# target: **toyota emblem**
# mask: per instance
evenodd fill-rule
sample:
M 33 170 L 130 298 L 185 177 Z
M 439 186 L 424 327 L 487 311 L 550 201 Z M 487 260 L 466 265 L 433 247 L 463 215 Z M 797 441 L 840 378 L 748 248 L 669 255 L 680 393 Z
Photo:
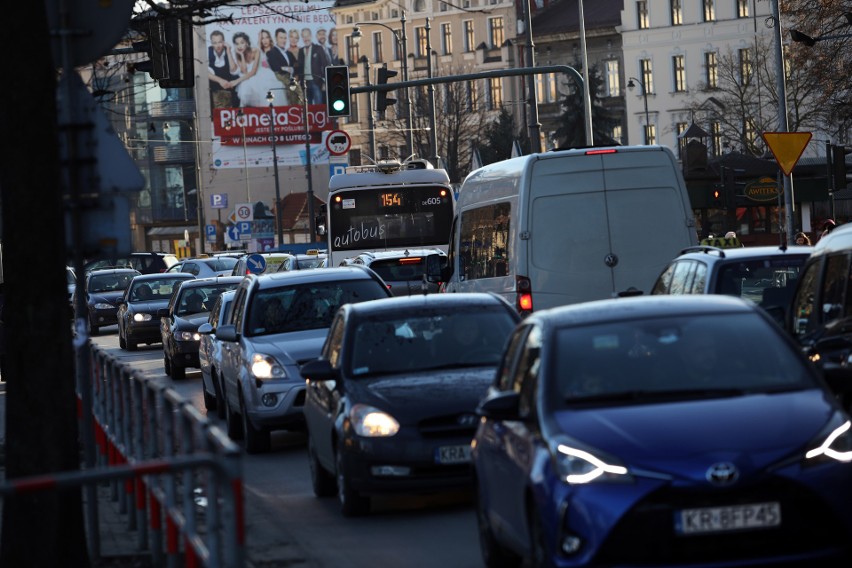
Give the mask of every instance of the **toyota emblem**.
M 735 465 L 729 462 L 721 462 L 712 465 L 706 472 L 706 479 L 712 484 L 721 486 L 733 484 L 739 478 L 739 472 Z

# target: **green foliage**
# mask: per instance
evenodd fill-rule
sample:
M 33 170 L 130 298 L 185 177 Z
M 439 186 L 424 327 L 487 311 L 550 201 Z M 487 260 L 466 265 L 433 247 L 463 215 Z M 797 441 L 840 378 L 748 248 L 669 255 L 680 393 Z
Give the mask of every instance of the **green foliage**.
M 582 147 L 586 146 L 584 96 L 583 90 L 573 81 L 566 81 L 565 85 L 568 89 L 568 93 L 561 103 L 564 112 L 560 118 L 560 125 L 556 132 L 560 148 Z M 619 124 L 619 120 L 610 113 L 602 104 L 596 93 L 602 92 L 603 79 L 597 64 L 589 67 L 589 81 L 592 112 L 592 132 L 595 145 L 620 144 L 611 138 L 612 131 Z M 576 60 L 573 67 L 582 73 L 582 65 Z

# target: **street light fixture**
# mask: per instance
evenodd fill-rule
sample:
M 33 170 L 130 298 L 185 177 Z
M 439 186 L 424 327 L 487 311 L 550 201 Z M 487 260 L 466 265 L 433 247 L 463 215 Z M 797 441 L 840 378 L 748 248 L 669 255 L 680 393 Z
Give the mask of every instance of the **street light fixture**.
M 271 90 L 266 94 L 266 99 L 269 103 L 270 121 L 270 139 L 272 148 L 274 171 L 275 197 L 275 218 L 276 232 L 278 240 L 278 246 L 283 245 L 283 228 L 281 222 L 280 207 L 281 209 L 280 200 L 279 173 L 277 159 L 277 149 L 275 127 L 274 95 Z
M 804 44 L 809 47 L 813 47 L 817 42 L 830 39 L 839 39 L 852 37 L 850 34 L 826 35 L 815 37 L 810 36 L 796 29 L 791 29 L 790 34 L 792 41 Z M 852 26 L 852 12 L 843 13 L 846 22 L 832 29 L 829 33 L 836 31 L 843 27 Z
M 647 90 L 645 84 L 641 81 L 633 77 L 630 77 L 628 82 L 627 87 L 631 92 L 635 87 L 634 81 L 642 87 L 642 93 L 644 105 L 645 122 L 644 135 L 645 144 L 649 144 L 649 133 L 650 125 L 647 96 Z
M 352 42 L 357 45 L 363 36 L 360 27 L 362 25 L 374 25 L 383 27 L 392 33 L 398 45 L 401 45 L 402 63 L 401 61 L 402 78 L 403 82 L 408 82 L 408 61 L 405 11 L 403 9 L 400 20 L 401 26 L 401 36 L 399 30 L 396 30 L 385 24 L 380 22 L 362 22 L 354 27 L 351 37 Z M 413 141 L 412 116 L 411 106 L 408 88 L 404 88 L 404 97 L 406 117 L 407 145 L 407 152 L 408 156 L 412 156 L 414 145 Z

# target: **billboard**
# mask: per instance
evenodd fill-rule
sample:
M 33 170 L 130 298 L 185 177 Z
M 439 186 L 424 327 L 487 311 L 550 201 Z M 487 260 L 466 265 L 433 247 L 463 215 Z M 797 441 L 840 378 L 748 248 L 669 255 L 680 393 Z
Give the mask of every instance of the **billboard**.
M 324 142 L 327 133 L 335 128 L 328 116 L 325 103 L 325 67 L 342 63 L 338 50 L 337 33 L 329 10 L 334 4 L 334 0 L 314 0 L 307 2 L 279 2 L 262 5 L 228 6 L 217 8 L 217 17 L 224 19 L 205 27 L 213 138 L 212 168 L 268 167 L 273 165 L 272 144 L 273 135 L 279 165 L 297 166 L 306 164 L 306 149 L 309 140 L 312 163 L 328 163 L 329 154 Z M 274 97 L 272 111 L 267 98 L 269 93 Z

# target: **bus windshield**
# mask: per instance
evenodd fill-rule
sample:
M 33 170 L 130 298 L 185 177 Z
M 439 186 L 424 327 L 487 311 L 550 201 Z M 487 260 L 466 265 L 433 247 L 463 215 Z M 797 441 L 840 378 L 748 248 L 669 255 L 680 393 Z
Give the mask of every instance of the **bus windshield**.
M 329 246 L 334 251 L 379 250 L 394 248 L 447 245 L 453 213 L 453 198 L 449 189 L 438 185 L 428 186 L 391 186 L 353 189 L 336 192 L 329 203 Z

